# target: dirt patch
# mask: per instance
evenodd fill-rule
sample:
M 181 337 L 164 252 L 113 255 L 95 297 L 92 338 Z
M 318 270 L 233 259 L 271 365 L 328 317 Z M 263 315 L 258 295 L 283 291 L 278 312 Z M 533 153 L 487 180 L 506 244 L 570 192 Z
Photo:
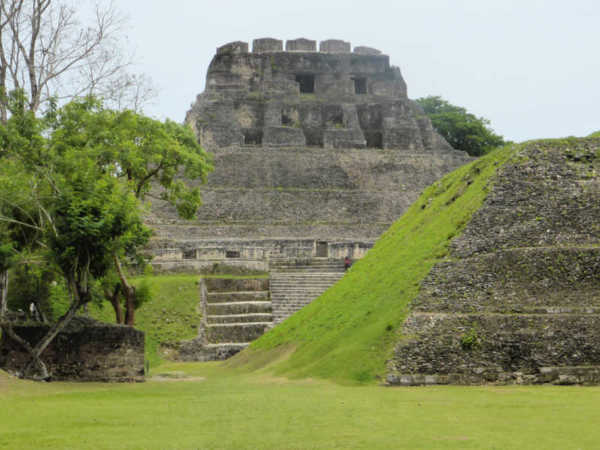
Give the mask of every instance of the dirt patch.
M 163 373 L 157 374 L 151 377 L 149 381 L 168 382 L 188 382 L 192 381 L 193 382 L 204 381 L 206 377 L 194 376 L 188 376 L 183 372 L 167 372 Z

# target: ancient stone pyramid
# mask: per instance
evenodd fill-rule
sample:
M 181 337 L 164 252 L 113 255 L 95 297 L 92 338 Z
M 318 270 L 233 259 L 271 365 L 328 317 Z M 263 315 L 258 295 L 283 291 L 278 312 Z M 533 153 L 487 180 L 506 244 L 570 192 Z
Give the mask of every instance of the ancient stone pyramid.
M 357 46 L 352 53 L 348 42 L 332 40 L 321 42 L 317 52 L 316 41 L 304 39 L 287 41 L 284 52 L 282 41 L 274 39 L 255 39 L 251 53 L 246 42 L 234 42 L 218 48 L 208 70 L 205 89 L 187 114 L 186 121 L 193 126 L 202 145 L 214 155 L 215 170 L 202 188 L 204 204 L 194 222 L 180 221 L 170 207 L 156 202 L 149 220 L 158 232 L 154 242 L 155 266 L 163 270 L 194 269 L 217 263 L 268 270 L 268 260 L 275 258 L 345 257 L 360 258 L 384 230 L 416 199 L 423 188 L 470 159 L 465 153 L 452 149 L 433 129 L 429 120 L 415 103 L 408 99 L 405 83 L 398 68 L 390 65 L 389 57 L 374 49 Z
M 585 383 L 599 384 L 600 377 L 600 139 L 573 139 L 558 141 L 542 141 L 526 144 L 513 159 L 499 169 L 487 199 L 460 236 L 452 242 L 451 258 L 435 266 L 423 283 L 419 296 L 411 304 L 411 313 L 403 327 L 404 338 L 397 346 L 389 367 L 388 383 L 401 385 L 452 383 L 464 384 L 488 382 L 531 383 L 551 382 L 561 384 Z

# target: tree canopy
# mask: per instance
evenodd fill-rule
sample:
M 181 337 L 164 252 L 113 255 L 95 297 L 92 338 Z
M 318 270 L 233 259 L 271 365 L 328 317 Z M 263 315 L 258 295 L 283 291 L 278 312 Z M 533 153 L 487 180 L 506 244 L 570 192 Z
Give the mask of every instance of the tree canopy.
M 203 179 L 211 168 L 208 156 L 199 146 L 188 128 L 170 121 L 160 122 L 129 111 L 106 110 L 94 97 L 76 100 L 58 109 L 52 108 L 41 119 L 29 108 L 23 93 L 14 93 L 10 103 L 11 113 L 5 124 L 0 126 L 0 183 L 2 187 L 0 198 L 0 262 L 4 269 L 27 250 L 34 251 L 63 275 L 70 294 L 71 303 L 67 312 L 34 348 L 16 335 L 8 323 L 6 332 L 30 352 L 33 361 L 24 372 L 48 375 L 40 356 L 50 342 L 75 314 L 80 307 L 90 302 L 104 288 L 103 279 L 116 279 L 111 274 L 118 273 L 119 290 L 125 296 L 130 320 L 133 325 L 133 310 L 139 301 L 134 288 L 128 283 L 122 263 L 129 260 L 139 260 L 139 253 L 152 233 L 143 223 L 142 202 L 153 182 L 162 187 L 162 197 L 176 206 L 184 217 L 192 217 L 200 205 L 201 197 L 198 188 L 189 188 L 178 175 Z
M 489 126 L 489 120 L 471 114 L 464 108 L 451 104 L 439 96 L 429 96 L 416 99 L 416 102 L 423 108 L 424 112 L 430 119 L 434 128 L 440 133 L 453 148 L 465 151 L 472 156 L 480 156 L 485 154 L 497 147 L 505 144 L 504 138 L 494 133 Z

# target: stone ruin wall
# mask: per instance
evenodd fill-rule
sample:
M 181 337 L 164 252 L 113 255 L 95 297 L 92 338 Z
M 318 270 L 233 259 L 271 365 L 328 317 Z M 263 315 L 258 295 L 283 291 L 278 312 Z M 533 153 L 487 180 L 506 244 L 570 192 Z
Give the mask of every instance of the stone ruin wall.
M 113 382 L 144 381 L 144 333 L 129 326 L 100 323 L 88 318 L 77 316 L 56 337 L 42 354 L 42 359 L 47 366 L 53 381 L 90 381 Z M 20 345 L 4 333 L 0 342 L 0 368 L 12 373 L 19 372 L 29 360 L 29 356 Z M 14 325 L 14 331 L 33 346 L 46 334 L 51 326 L 44 324 Z
M 271 258 L 344 257 L 361 258 L 374 242 L 408 207 L 426 186 L 471 159 L 464 153 L 454 150 L 434 131 L 429 120 L 415 103 L 407 98 L 406 85 L 398 68 L 390 65 L 388 56 L 369 47 L 354 47 L 345 41 L 331 40 L 321 42 L 305 39 L 288 40 L 285 44 L 280 39 L 254 39 L 252 53 L 246 42 L 233 42 L 218 48 L 208 70 L 205 89 L 187 114 L 186 121 L 194 128 L 203 147 L 214 155 L 215 169 L 201 189 L 204 202 L 195 221 L 179 221 L 172 207 L 157 201 L 147 220 L 158 233 L 153 242 L 154 266 L 159 270 L 194 270 L 219 263 L 267 271 Z
M 408 99 L 406 85 L 398 67 L 390 66 L 389 57 L 377 50 L 366 47 L 356 47 L 352 53 L 350 43 L 337 40 L 322 41 L 316 51 L 316 41 L 301 39 L 287 41 L 285 52 L 281 40 L 267 38 L 254 40 L 252 53 L 248 51 L 248 43 L 234 42 L 218 48 L 208 70 L 205 92 L 200 95 L 185 119 L 195 127 L 202 145 L 208 148 L 236 145 L 287 146 L 313 146 L 327 148 L 390 148 L 417 149 L 450 148 L 433 130 L 430 123 L 416 104 Z

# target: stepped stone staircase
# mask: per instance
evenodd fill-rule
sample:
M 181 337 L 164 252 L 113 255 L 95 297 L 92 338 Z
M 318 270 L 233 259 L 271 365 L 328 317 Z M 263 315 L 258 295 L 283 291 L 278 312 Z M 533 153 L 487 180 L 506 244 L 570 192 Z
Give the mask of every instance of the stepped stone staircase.
M 344 263 L 341 259 L 318 258 L 297 259 L 277 258 L 270 261 L 271 279 L 226 279 L 208 278 L 202 280 L 200 288 L 202 315 L 202 321 L 198 337 L 182 343 L 179 350 L 179 358 L 183 360 L 196 361 L 223 360 L 246 348 L 249 343 L 312 301 L 340 279 L 344 273 Z
M 271 276 L 270 289 L 274 323 L 279 323 L 314 300 L 340 279 L 344 274 L 344 262 L 339 259 L 317 258 L 309 259 L 275 259 L 270 262 Z
M 257 338 L 273 326 L 273 320 L 271 302 L 269 296 L 269 279 L 202 279 L 201 284 L 201 295 L 202 321 L 198 338 L 183 343 L 180 349 L 180 358 L 184 360 L 206 361 L 226 359 L 248 346 L 251 341 Z

